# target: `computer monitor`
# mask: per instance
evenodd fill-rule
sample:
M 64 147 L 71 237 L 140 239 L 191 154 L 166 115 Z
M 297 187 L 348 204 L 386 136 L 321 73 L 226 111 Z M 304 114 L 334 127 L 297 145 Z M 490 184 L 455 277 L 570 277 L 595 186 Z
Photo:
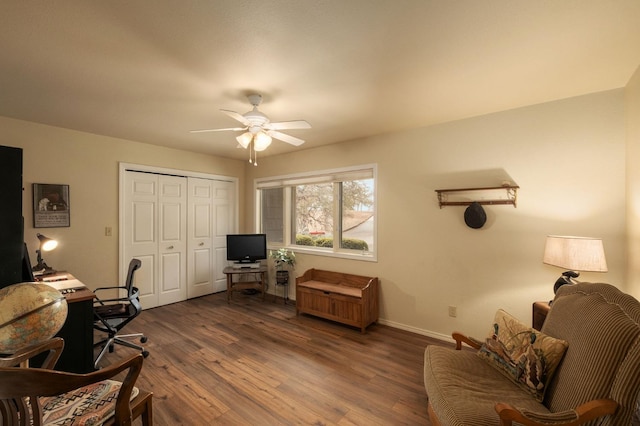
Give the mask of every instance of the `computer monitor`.
M 227 260 L 241 263 L 253 263 L 267 258 L 267 249 L 266 234 L 229 234 L 227 237 Z

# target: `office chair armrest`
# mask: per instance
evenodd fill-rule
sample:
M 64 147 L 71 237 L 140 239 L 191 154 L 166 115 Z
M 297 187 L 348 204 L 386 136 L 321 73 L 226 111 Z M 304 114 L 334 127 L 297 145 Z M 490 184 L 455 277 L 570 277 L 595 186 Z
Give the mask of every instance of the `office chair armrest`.
M 129 302 L 131 297 L 127 296 L 126 297 L 107 299 L 102 299 L 96 298 L 94 301 L 94 306 L 97 305 L 104 305 L 105 302 Z
M 95 292 L 103 290 L 123 290 L 127 291 L 127 287 L 125 286 L 114 286 L 112 287 L 99 287 L 93 290 L 95 294 Z
M 124 297 L 108 299 L 101 299 L 96 297 L 96 299 L 94 302 L 94 306 L 99 305 L 104 305 L 104 302 L 131 302 L 134 300 L 138 299 L 139 295 L 139 291 L 135 286 L 132 290 L 131 294 L 128 295 Z
M 127 294 L 127 295 L 123 296 L 105 299 L 106 298 L 101 298 L 95 293 L 98 291 L 103 290 L 128 291 L 127 287 L 120 286 L 118 287 L 101 287 L 94 290 L 95 298 L 94 302 L 94 306 L 98 305 L 104 305 L 106 301 L 107 303 L 117 302 L 121 303 L 124 302 L 128 302 L 131 300 L 131 296 Z

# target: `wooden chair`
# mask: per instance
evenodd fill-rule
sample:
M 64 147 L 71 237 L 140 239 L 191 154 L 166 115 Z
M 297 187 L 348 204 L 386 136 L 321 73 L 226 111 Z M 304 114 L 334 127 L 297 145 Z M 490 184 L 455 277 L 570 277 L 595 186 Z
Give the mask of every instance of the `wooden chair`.
M 102 399 L 89 407 L 97 407 L 106 425 L 131 425 L 133 420 L 141 415 L 143 425 L 147 426 L 152 425 L 152 393 L 140 390 L 133 386 L 142 368 L 143 356 L 139 354 L 97 371 L 87 374 L 76 374 L 52 370 L 64 346 L 64 341 L 60 338 L 54 338 L 44 343 L 28 347 L 8 357 L 0 358 L 0 424 L 4 426 L 46 425 L 49 417 L 55 417 L 56 422 L 65 417 L 92 416 L 92 413 L 69 409 L 68 413 L 59 406 L 66 401 L 74 401 L 73 407 L 79 407 L 78 398 L 94 397 L 97 390 L 108 390 Z M 47 354 L 41 368 L 25 368 L 24 364 L 33 357 L 43 353 Z M 127 372 L 124 381 L 120 382 L 110 379 L 123 372 Z M 132 394 L 136 396 L 131 400 Z

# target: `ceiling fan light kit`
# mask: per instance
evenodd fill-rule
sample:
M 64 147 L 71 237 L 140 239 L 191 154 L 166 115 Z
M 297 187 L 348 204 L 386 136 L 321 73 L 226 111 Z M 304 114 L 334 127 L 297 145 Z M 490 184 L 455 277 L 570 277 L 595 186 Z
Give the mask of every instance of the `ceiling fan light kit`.
M 247 148 L 251 142 L 253 138 L 253 136 L 250 132 L 246 132 L 236 137 L 236 139 L 242 148 Z
M 270 136 L 266 133 L 261 131 L 254 136 L 254 150 L 257 151 L 264 151 L 271 144 L 272 140 L 271 136 Z
M 246 127 L 234 128 L 208 129 L 200 130 L 191 130 L 192 133 L 212 132 L 219 131 L 244 131 L 244 133 L 236 137 L 236 139 L 240 146 L 246 149 L 249 148 L 249 162 L 257 166 L 256 153 L 267 149 L 274 138 L 294 146 L 301 146 L 305 141 L 299 138 L 277 131 L 287 129 L 306 129 L 311 128 L 310 124 L 304 120 L 299 120 L 279 122 L 271 122 L 267 116 L 258 110 L 258 106 L 262 103 L 262 96 L 258 94 L 252 94 L 247 97 L 254 109 L 244 114 L 240 114 L 234 111 L 220 109 L 227 115 L 243 124 Z

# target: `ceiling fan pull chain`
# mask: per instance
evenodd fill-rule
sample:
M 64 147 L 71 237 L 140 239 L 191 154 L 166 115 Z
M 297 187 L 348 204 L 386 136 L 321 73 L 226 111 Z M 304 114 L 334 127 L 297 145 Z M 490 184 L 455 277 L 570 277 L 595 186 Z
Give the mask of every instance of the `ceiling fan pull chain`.
M 257 152 L 254 148 L 254 166 L 257 166 L 258 165 L 257 160 Z

